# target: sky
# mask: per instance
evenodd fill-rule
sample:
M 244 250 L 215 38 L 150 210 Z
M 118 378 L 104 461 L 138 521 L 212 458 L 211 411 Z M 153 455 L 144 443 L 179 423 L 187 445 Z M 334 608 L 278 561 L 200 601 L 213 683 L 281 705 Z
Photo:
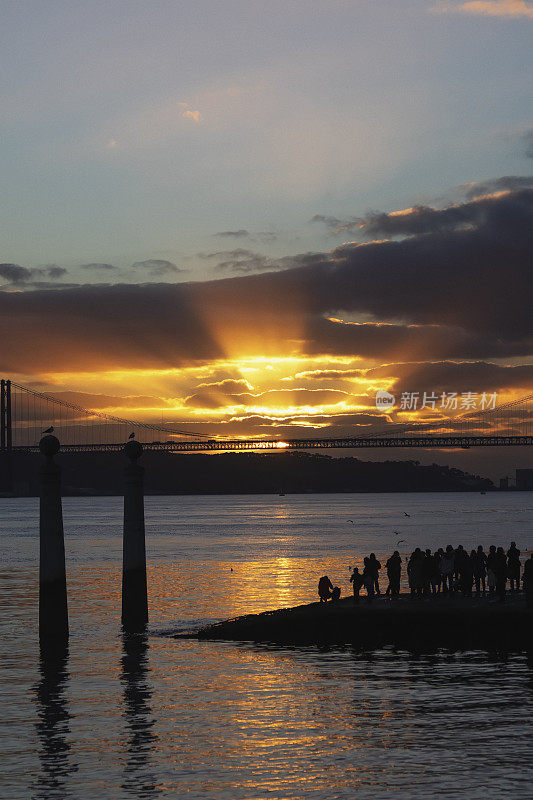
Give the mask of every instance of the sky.
M 88 407 L 147 421 L 155 419 L 220 436 L 333 436 L 418 416 L 420 409 L 399 409 L 401 396 L 438 396 L 434 417 L 445 415 L 441 397 L 472 395 L 480 402 L 505 402 L 533 393 L 532 265 L 533 237 L 533 116 L 531 98 L 533 3 L 520 0 L 439 1 L 435 0 L 328 0 L 180 2 L 36 2 L 7 0 L 0 35 L 2 156 L 0 287 L 0 372 L 20 383 Z M 398 402 L 392 416 L 375 407 L 376 390 L 392 391 Z M 437 459 L 433 452 L 427 458 L 469 465 L 464 452 Z M 512 455 L 497 468 L 510 469 L 518 456 Z

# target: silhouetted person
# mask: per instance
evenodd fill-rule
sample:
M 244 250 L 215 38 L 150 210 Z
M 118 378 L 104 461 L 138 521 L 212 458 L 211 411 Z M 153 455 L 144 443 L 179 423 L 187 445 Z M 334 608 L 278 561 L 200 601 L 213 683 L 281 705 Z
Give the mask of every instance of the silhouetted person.
M 410 589 L 412 598 L 416 597 L 421 598 L 423 593 L 424 571 L 424 559 L 425 557 L 420 548 L 417 547 L 410 557 L 407 568 Z
M 524 567 L 522 579 L 526 602 L 527 606 L 533 607 L 533 558 L 530 556 L 524 564 Z
M 441 580 L 441 575 L 440 570 L 441 558 L 444 551 L 440 550 L 435 552 L 431 558 L 431 569 L 430 578 L 431 590 L 433 594 L 437 594 L 440 592 Z
M 391 557 L 387 560 L 386 565 L 387 575 L 389 583 L 386 592 L 386 594 L 392 597 L 398 597 L 400 593 L 401 567 L 402 563 L 399 552 L 395 550 Z
M 455 557 L 453 547 L 448 545 L 444 554 L 441 556 L 440 569 L 442 581 L 443 593 L 445 593 L 453 591 L 453 583 L 454 565 Z
M 338 601 L 340 598 L 341 592 L 340 587 L 334 587 L 331 593 L 331 601 L 334 602 Z
M 489 548 L 489 552 L 487 558 L 486 566 L 487 572 L 487 580 L 489 595 L 494 595 L 496 588 L 496 576 L 494 566 L 495 568 L 496 556 L 496 546 L 492 544 Z
M 367 601 L 371 602 L 374 596 L 375 592 L 375 568 L 371 565 L 369 557 L 364 557 L 364 563 L 363 576 L 364 586 L 367 592 Z
M 354 603 L 359 601 L 360 597 L 359 593 L 364 583 L 364 578 L 362 574 L 360 574 L 358 568 L 355 566 L 350 577 L 350 581 L 353 585 L 353 591 Z
M 422 566 L 422 586 L 424 595 L 429 595 L 431 591 L 431 578 L 433 570 L 433 559 L 432 554 L 430 549 L 426 549 L 423 555 Z
M 499 598 L 500 602 L 504 602 L 506 593 L 507 571 L 508 569 L 506 556 L 502 547 L 497 547 L 493 568 L 496 584 L 496 592 Z
M 460 587 L 464 597 L 472 597 L 473 576 L 473 563 L 470 555 L 464 551 L 464 555 L 461 557 L 461 561 L 459 577 Z
M 479 545 L 475 551 L 473 550 L 471 555 L 473 566 L 476 594 L 480 595 L 481 591 L 486 592 L 486 571 L 487 557 L 483 549 L 482 545 Z
M 319 579 L 318 588 L 318 593 L 320 598 L 320 602 L 326 602 L 331 596 L 332 591 L 334 587 L 327 574 Z
M 458 545 L 455 551 L 454 556 L 454 571 L 453 575 L 456 585 L 460 585 L 460 578 L 462 565 L 463 561 L 467 554 L 462 545 Z
M 379 571 L 381 568 L 381 564 L 376 558 L 375 554 L 371 553 L 369 557 L 369 565 L 371 570 L 374 577 L 374 588 L 375 594 L 379 596 L 381 594 L 379 584 Z
M 520 551 L 516 546 L 516 542 L 511 542 L 511 546 L 507 552 L 508 566 L 508 574 L 510 585 L 510 591 L 520 591 Z

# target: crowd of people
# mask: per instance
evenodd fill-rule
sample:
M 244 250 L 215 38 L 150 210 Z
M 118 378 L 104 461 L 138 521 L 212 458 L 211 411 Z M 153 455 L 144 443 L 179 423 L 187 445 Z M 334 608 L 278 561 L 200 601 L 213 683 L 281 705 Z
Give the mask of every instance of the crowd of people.
M 487 594 L 504 602 L 508 589 L 512 593 L 521 592 L 521 582 L 528 605 L 533 605 L 533 558 L 529 556 L 521 570 L 520 551 L 512 541 L 506 553 L 504 548 L 491 545 L 487 554 L 481 544 L 469 552 L 461 545 L 455 548 L 449 545 L 434 552 L 417 547 L 406 561 L 407 580 L 412 598 L 422 598 L 440 594 L 459 593 L 468 598 Z M 364 561 L 363 572 L 355 566 L 349 580 L 353 586 L 354 603 L 359 600 L 361 588 L 365 590 L 368 602 L 381 594 L 379 579 L 382 565 L 372 552 Z M 399 596 L 402 571 L 402 557 L 396 549 L 386 562 L 385 566 L 388 582 L 385 595 L 395 598 Z M 320 578 L 318 590 L 321 602 L 340 598 L 340 589 L 333 586 L 327 575 Z

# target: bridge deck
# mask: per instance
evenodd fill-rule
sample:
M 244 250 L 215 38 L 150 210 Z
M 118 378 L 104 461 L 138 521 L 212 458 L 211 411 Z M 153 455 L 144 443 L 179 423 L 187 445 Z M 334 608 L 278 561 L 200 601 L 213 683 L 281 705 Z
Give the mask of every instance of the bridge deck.
M 468 449 L 472 447 L 533 446 L 533 436 L 505 436 L 491 435 L 469 436 L 407 436 L 381 436 L 349 438 L 269 440 L 229 440 L 142 442 L 144 449 L 148 451 L 177 452 L 250 451 L 282 451 L 316 449 L 412 448 L 431 449 Z M 93 444 L 62 444 L 61 452 L 95 452 L 116 451 L 123 448 L 124 442 Z M 38 444 L 30 446 L 13 446 L 13 452 L 23 452 L 28 453 L 39 452 Z

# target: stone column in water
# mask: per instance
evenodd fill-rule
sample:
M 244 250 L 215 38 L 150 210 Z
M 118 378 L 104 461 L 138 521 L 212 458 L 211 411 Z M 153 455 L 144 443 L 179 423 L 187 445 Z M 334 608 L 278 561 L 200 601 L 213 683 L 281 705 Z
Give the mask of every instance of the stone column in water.
M 42 438 L 39 444 L 40 451 L 47 458 L 40 471 L 40 555 L 39 578 L 39 637 L 42 645 L 55 640 L 66 640 L 69 634 L 68 619 L 64 538 L 61 493 L 61 469 L 53 460 L 53 456 L 60 450 L 59 440 L 54 435 L 47 435 Z
M 148 617 L 145 538 L 143 482 L 144 468 L 135 463 L 142 453 L 142 446 L 139 442 L 132 440 L 125 445 L 124 451 L 131 462 L 125 469 L 123 551 L 122 600 L 122 624 L 125 630 L 130 632 L 141 631 L 147 625 Z

